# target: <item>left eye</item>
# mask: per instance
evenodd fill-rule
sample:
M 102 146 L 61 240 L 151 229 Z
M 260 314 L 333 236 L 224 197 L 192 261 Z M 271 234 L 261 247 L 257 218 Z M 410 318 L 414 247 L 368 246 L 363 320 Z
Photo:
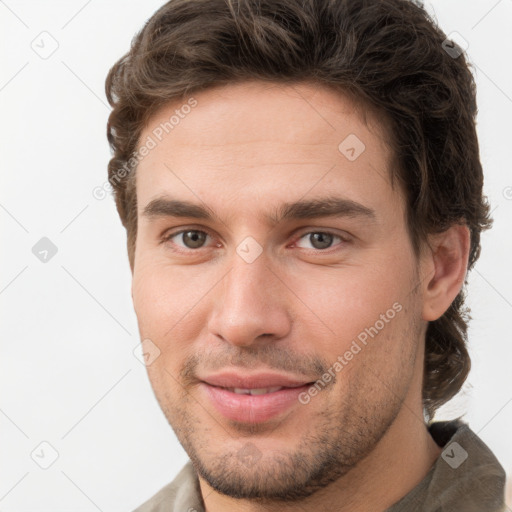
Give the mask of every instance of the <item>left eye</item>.
M 305 241 L 310 243 L 313 249 L 321 250 L 330 248 L 336 238 L 340 241 L 344 241 L 341 237 L 327 232 L 310 232 L 300 237 L 297 243 L 298 246 L 309 249 L 310 247 L 300 245 L 301 241 Z

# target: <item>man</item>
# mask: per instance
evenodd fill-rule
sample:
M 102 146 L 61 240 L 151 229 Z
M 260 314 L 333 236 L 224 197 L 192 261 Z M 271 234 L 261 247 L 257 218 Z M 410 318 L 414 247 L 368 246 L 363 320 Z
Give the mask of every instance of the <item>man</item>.
M 469 371 L 463 291 L 467 272 L 479 257 L 481 231 L 490 226 L 489 208 L 481 193 L 483 180 L 475 128 L 475 86 L 464 56 L 419 6 L 405 0 L 172 0 L 157 11 L 135 38 L 130 51 L 110 71 L 105 89 L 113 109 L 107 133 L 114 154 L 108 168 L 118 210 L 128 235 L 128 253 L 133 276 L 132 294 L 151 384 L 163 411 L 191 460 L 178 476 L 137 511 L 417 511 L 503 511 L 504 471 L 486 445 L 461 421 L 433 423 L 434 411 L 458 392 Z

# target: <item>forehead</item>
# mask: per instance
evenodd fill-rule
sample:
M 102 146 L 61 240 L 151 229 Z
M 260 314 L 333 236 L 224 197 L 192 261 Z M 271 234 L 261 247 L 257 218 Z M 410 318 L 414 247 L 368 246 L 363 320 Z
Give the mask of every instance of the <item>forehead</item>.
M 340 188 L 354 200 L 362 200 L 372 188 L 377 190 L 375 195 L 392 194 L 389 173 L 391 151 L 387 142 L 389 136 L 384 124 L 371 112 L 365 112 L 349 96 L 320 85 L 307 83 L 291 85 L 247 82 L 205 90 L 180 101 L 172 102 L 162 108 L 150 119 L 139 139 L 139 149 L 151 139 L 153 147 L 140 162 L 137 171 L 137 192 L 140 208 L 159 193 L 179 190 L 187 194 L 210 196 L 212 191 L 240 199 L 259 195 L 266 198 L 273 197 L 278 201 L 295 194 L 302 195 L 314 190 Z
M 349 128 L 364 138 L 368 131 L 385 143 L 389 136 L 384 126 L 385 119 L 377 116 L 376 111 L 356 101 L 346 93 L 321 85 L 306 82 L 292 85 L 249 81 L 240 83 L 214 87 L 179 100 L 173 101 L 158 110 L 147 123 L 139 142 L 153 132 L 164 131 L 156 138 L 165 138 L 172 133 L 175 143 L 196 145 L 202 141 L 214 145 L 223 145 L 229 142 L 246 142 L 249 128 L 254 139 L 259 136 L 285 143 L 297 143 L 335 142 Z M 333 140 L 324 139 L 330 131 Z M 194 99 L 195 106 L 190 107 L 190 97 Z M 193 131 L 193 139 L 188 139 Z M 230 140 L 226 141 L 227 132 Z

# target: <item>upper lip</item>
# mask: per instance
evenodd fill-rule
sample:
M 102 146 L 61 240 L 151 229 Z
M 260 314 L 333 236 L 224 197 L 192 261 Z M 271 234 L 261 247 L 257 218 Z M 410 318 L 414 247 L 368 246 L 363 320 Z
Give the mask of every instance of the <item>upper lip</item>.
M 269 373 L 259 373 L 250 375 L 237 373 L 232 371 L 230 372 L 224 372 L 211 375 L 201 378 L 202 381 L 213 386 L 228 388 L 249 389 L 257 389 L 275 387 L 288 387 L 290 388 L 302 386 L 311 382 L 309 380 L 281 374 Z

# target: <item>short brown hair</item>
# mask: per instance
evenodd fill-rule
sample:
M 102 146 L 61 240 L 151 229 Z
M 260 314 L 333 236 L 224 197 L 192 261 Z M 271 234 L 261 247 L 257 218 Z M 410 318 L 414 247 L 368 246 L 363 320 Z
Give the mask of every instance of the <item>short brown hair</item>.
M 463 52 L 459 55 L 446 51 L 446 36 L 419 3 L 406 0 L 172 0 L 159 9 L 133 39 L 130 51 L 111 68 L 106 81 L 106 95 L 113 109 L 108 120 L 107 135 L 113 154 L 108 167 L 109 179 L 113 186 L 118 212 L 127 231 L 129 261 L 133 269 L 137 226 L 137 202 L 133 177 L 137 162 L 131 157 L 136 150 L 141 133 L 150 118 L 164 105 L 205 89 L 254 79 L 277 83 L 290 84 L 307 81 L 335 88 L 355 96 L 364 104 L 379 111 L 391 128 L 390 139 L 396 162 L 390 172 L 402 182 L 406 197 L 408 229 L 416 252 L 429 233 L 442 232 L 455 222 L 467 225 L 471 236 L 469 269 L 473 266 L 480 253 L 480 231 L 490 227 L 489 207 L 482 193 L 483 180 L 475 122 L 477 112 L 475 83 Z M 423 391 L 424 407 L 431 419 L 435 410 L 459 391 L 470 369 L 470 359 L 466 348 L 468 311 L 464 306 L 464 287 L 444 315 L 427 326 Z

